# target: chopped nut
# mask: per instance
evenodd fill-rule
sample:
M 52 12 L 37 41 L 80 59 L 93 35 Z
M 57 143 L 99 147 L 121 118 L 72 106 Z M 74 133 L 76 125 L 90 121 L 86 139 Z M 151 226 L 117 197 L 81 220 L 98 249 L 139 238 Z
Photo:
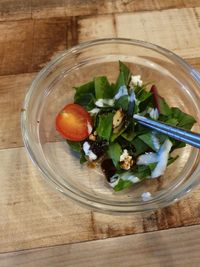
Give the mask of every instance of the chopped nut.
M 120 166 L 122 169 L 129 170 L 130 168 L 134 163 L 133 158 L 132 160 L 132 156 L 129 155 L 127 150 L 125 149 L 120 157 Z
M 115 128 L 119 126 L 122 122 L 124 117 L 124 113 L 123 113 L 122 109 L 119 109 L 119 111 L 118 109 L 113 117 L 113 128 Z
M 125 170 L 129 170 L 130 168 L 133 164 L 134 163 L 132 159 L 130 161 L 126 160 L 128 161 L 123 161 L 120 163 L 120 167 Z M 128 156 L 131 158 L 133 157 Z
M 89 135 L 89 140 L 94 141 L 96 141 L 96 137 L 97 139 L 96 135 L 93 134 L 95 133 Z

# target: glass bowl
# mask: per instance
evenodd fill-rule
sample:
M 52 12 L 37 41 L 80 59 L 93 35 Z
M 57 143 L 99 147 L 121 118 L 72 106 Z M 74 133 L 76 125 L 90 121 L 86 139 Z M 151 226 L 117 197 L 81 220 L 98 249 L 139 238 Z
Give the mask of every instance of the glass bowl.
M 188 145 L 183 148 L 176 150 L 175 154 L 179 154 L 178 160 L 168 167 L 164 176 L 158 179 L 150 179 L 135 185 L 130 189 L 119 192 L 114 192 L 107 183 L 99 167 L 93 169 L 85 165 L 80 165 L 79 160 L 56 131 L 55 126 L 55 116 L 67 103 L 71 103 L 75 92 L 74 87 L 91 80 L 94 76 L 103 75 L 107 76 L 110 81 L 115 81 L 118 74 L 118 60 L 127 64 L 135 75 L 140 74 L 144 82 L 152 82 L 156 84 L 160 95 L 165 97 L 170 106 L 175 106 L 195 117 L 196 123 L 193 130 L 200 132 L 200 93 L 199 89 L 200 77 L 198 73 L 181 58 L 169 51 L 156 45 L 136 40 L 113 38 L 95 40 L 83 43 L 64 52 L 42 69 L 32 83 L 26 95 L 21 118 L 21 124 L 24 143 L 32 160 L 42 173 L 45 179 L 49 182 L 59 191 L 65 195 L 95 210 L 111 213 L 130 213 L 151 210 L 166 206 L 177 200 L 199 184 L 200 178 L 200 151 Z M 147 202 L 140 196 L 145 192 L 150 192 L 152 197 Z

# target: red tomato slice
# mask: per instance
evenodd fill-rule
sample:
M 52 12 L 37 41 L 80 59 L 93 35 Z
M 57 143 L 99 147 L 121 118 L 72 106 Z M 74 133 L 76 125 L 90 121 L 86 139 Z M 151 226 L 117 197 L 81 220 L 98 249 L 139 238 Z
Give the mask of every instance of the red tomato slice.
M 72 141 L 81 141 L 85 139 L 90 135 L 92 127 L 92 119 L 89 113 L 81 106 L 77 104 L 68 104 L 62 109 L 56 117 L 56 128 L 59 133 L 65 138 Z

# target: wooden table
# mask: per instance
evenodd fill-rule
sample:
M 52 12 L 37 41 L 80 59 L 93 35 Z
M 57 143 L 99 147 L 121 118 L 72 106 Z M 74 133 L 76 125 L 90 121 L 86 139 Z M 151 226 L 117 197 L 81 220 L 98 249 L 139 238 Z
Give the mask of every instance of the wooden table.
M 0 0 L 0 114 L 1 118 L 0 131 L 0 266 L 56 266 L 166 266 L 200 266 L 200 188 L 196 189 L 185 198 L 172 206 L 153 212 L 128 216 L 115 216 L 100 214 L 81 207 L 68 199 L 64 199 L 49 187 L 36 170 L 27 156 L 22 141 L 19 121 L 22 102 L 27 88 L 38 71 L 53 57 L 61 51 L 83 41 L 101 37 L 125 37 L 139 39 L 156 43 L 173 51 L 184 58 L 195 67 L 200 70 L 200 0 L 194 0 L 90 0 Z

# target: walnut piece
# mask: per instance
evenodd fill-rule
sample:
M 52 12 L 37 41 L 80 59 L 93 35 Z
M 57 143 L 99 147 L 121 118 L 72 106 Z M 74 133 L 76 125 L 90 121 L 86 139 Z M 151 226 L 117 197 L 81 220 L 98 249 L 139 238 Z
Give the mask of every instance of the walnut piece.
M 122 109 L 119 109 L 119 111 L 118 109 L 113 117 L 113 128 L 115 128 L 119 126 L 122 122 L 124 117 L 124 113 L 123 113 Z

